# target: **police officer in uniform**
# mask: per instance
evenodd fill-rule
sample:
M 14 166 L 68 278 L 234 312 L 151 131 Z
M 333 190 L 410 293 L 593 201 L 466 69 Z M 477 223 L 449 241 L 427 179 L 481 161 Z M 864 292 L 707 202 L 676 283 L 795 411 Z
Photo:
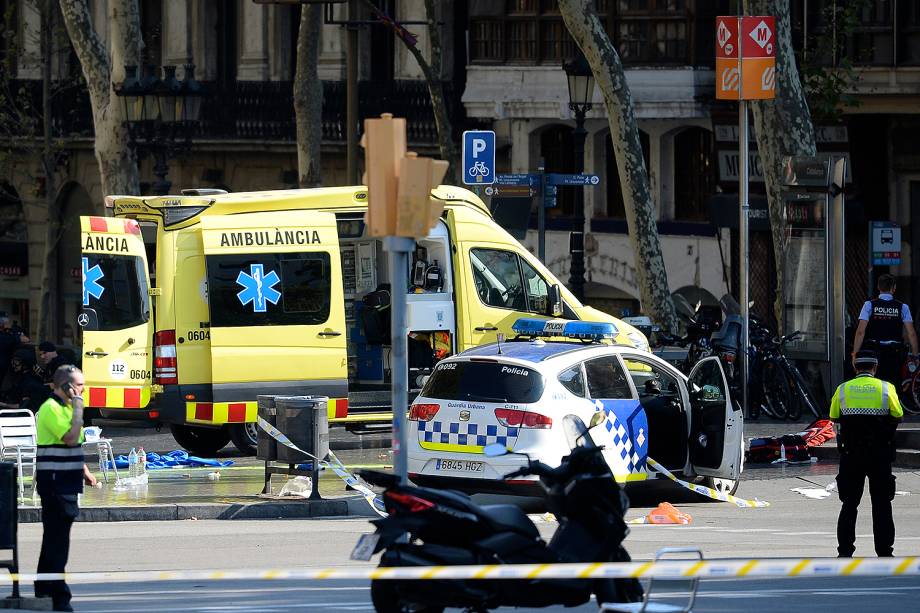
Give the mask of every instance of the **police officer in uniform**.
M 878 361 L 873 352 L 863 350 L 858 353 L 854 360 L 857 376 L 837 387 L 830 408 L 830 418 L 839 425 L 838 447 L 840 451 L 839 473 L 837 477 L 838 492 L 842 505 L 837 524 L 838 557 L 852 557 L 855 550 L 855 531 L 858 506 L 862 497 L 866 477 L 869 481 L 875 550 L 879 557 L 892 557 L 895 532 L 891 505 L 895 492 L 895 478 L 892 472 L 895 430 L 903 415 L 895 387 L 891 384 L 875 377 Z
M 859 352 L 865 341 L 874 341 L 866 347 L 877 351 L 879 362 L 878 374 L 880 378 L 897 386 L 900 384 L 902 366 L 904 358 L 902 347 L 903 340 L 906 335 L 910 345 L 912 356 L 918 356 L 918 338 L 913 326 L 910 310 L 906 304 L 894 299 L 893 295 L 896 289 L 895 278 L 889 274 L 879 276 L 877 286 L 880 293 L 877 299 L 866 301 L 861 311 L 854 340 L 853 357 Z
M 37 415 L 37 435 L 36 484 L 42 507 L 43 537 L 37 569 L 37 573 L 63 573 L 68 559 L 72 524 L 79 514 L 78 494 L 82 493 L 84 474 L 84 457 L 82 448 L 83 402 L 84 375 L 73 365 L 62 365 L 53 375 L 53 395 L 41 405 Z M 35 597 L 51 597 L 54 611 L 72 611 L 70 589 L 63 580 L 35 581 Z

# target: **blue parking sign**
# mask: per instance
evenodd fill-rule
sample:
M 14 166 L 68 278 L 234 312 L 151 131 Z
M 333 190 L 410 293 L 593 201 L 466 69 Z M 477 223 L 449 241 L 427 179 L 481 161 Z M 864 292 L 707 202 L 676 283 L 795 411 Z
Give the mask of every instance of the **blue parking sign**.
M 495 131 L 464 131 L 463 136 L 463 183 L 469 185 L 491 184 L 495 182 Z

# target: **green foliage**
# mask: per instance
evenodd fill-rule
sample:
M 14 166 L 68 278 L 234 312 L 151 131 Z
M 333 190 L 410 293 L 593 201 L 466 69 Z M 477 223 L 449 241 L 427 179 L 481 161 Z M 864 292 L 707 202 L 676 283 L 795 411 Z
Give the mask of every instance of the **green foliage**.
M 854 33 L 861 22 L 864 12 L 872 6 L 872 0 L 832 0 L 825 2 L 820 14 L 819 28 L 814 29 L 820 34 L 812 36 L 810 27 L 804 48 L 798 51 L 799 72 L 811 112 L 816 119 L 826 121 L 839 121 L 845 109 L 859 106 L 859 100 L 849 91 L 859 78 L 856 62 L 859 58 L 850 57 L 848 49 Z

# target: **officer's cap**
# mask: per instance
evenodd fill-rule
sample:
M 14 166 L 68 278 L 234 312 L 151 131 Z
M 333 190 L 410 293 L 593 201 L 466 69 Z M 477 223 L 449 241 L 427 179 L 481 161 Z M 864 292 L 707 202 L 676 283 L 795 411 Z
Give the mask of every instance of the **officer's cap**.
M 860 350 L 856 355 L 854 362 L 855 366 L 875 366 L 879 363 L 875 352 L 867 350 Z

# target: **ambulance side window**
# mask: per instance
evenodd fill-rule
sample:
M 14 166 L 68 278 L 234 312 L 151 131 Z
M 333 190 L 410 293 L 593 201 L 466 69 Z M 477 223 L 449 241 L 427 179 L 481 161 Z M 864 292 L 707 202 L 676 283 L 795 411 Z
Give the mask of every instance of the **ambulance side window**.
M 574 395 L 582 398 L 586 397 L 586 389 L 580 363 L 560 373 L 558 377 L 559 382 L 570 392 Z
M 475 248 L 470 251 L 470 257 L 474 279 L 480 300 L 488 306 L 545 314 L 547 310 L 549 286 L 533 266 L 514 252 L 495 249 Z
M 330 254 L 323 252 L 304 253 L 209 255 L 206 260 L 212 327 L 258 326 L 271 325 L 318 325 L 324 323 L 330 315 L 331 287 Z
M 616 356 L 602 356 L 585 362 L 585 370 L 590 397 L 594 399 L 632 399 L 632 392 L 624 372 Z

